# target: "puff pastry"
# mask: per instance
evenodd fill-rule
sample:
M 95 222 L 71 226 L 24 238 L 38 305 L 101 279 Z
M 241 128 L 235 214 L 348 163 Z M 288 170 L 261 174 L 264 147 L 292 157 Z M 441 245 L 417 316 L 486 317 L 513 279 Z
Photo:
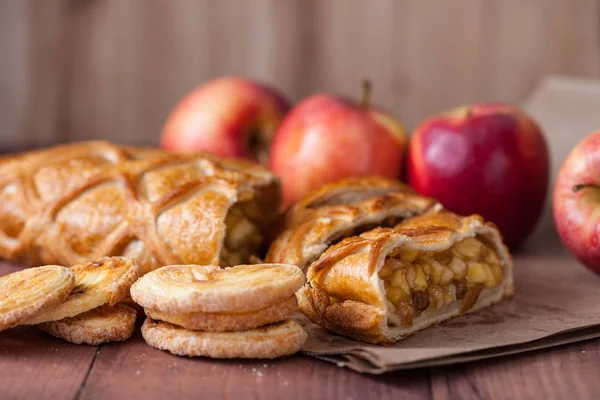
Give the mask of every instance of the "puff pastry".
M 433 210 L 425 214 L 405 221 L 392 228 L 378 228 L 344 240 L 326 250 L 308 269 L 307 282 L 298 295 L 300 308 L 309 319 L 325 328 L 346 336 L 373 343 L 389 344 L 434 324 L 458 315 L 485 307 L 513 294 L 513 263 L 496 226 L 477 215 L 461 217 L 444 210 Z
M 272 243 L 266 257 L 266 262 L 292 264 L 300 267 L 303 271 L 331 245 L 346 237 L 355 235 L 378 226 L 393 226 L 401 220 L 422 214 L 437 205 L 437 200 L 418 195 L 412 188 L 395 180 L 376 177 L 349 178 L 326 186 L 302 199 L 290 209 L 285 218 L 285 228 Z
M 84 142 L 11 156 L 0 159 L 0 257 L 32 265 L 47 264 L 75 265 L 104 256 L 118 255 L 132 258 L 146 272 L 163 265 L 188 263 L 232 265 L 246 262 L 257 253 L 262 241 L 261 229 L 276 214 L 280 201 L 280 187 L 278 179 L 266 169 L 256 164 L 239 160 L 222 159 L 206 153 L 172 154 L 161 150 L 124 147 L 105 142 Z

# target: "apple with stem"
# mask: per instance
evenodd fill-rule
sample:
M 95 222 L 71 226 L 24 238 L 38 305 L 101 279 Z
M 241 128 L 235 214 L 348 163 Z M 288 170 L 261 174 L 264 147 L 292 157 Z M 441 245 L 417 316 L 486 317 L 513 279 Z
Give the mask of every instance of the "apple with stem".
M 600 274 L 600 178 L 598 174 L 600 170 L 600 130 L 580 142 L 570 153 L 560 169 L 555 186 L 553 196 L 553 211 L 555 224 L 562 241 L 578 260 L 596 273 Z
M 305 99 L 289 112 L 275 134 L 270 153 L 270 169 L 281 178 L 285 205 L 289 205 L 307 193 L 327 183 L 333 182 L 347 177 L 377 175 L 386 177 L 399 178 L 406 141 L 406 133 L 400 121 L 389 113 L 370 104 L 371 86 L 370 81 L 364 81 L 363 86 L 363 97 L 361 103 L 328 94 L 318 94 Z
M 507 245 L 512 249 L 518 248 L 532 232 L 538 222 L 543 211 L 549 182 L 549 158 L 547 145 L 541 129 L 525 112 L 511 105 L 499 103 L 481 103 L 462 107 L 431 117 L 417 127 L 411 139 L 408 155 L 408 181 L 419 193 L 436 198 L 448 209 L 462 215 L 479 214 L 498 225 Z
M 175 151 L 207 151 L 223 157 L 237 157 L 257 160 L 266 165 L 272 137 L 289 108 L 289 103 L 280 93 L 264 84 L 247 79 L 235 77 L 228 77 L 213 80 L 195 89 L 181 100 L 172 111 L 163 127 L 161 145 L 165 149 Z

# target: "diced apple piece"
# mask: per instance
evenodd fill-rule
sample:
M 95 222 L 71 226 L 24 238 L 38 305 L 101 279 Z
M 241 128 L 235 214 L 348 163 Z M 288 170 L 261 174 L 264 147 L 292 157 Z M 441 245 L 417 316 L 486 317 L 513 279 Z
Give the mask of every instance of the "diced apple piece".
M 400 252 L 400 259 L 407 262 L 411 263 L 415 261 L 416 260 L 418 256 L 418 251 L 404 250 Z
M 410 289 L 404 273 L 401 269 L 396 269 L 393 273 L 390 280 L 390 283 L 392 287 L 398 288 L 402 289 L 408 296 L 410 293 Z
M 483 245 L 480 241 L 472 237 L 470 237 L 454 244 L 453 250 L 463 256 L 469 258 L 475 258 L 479 256 L 482 249 Z
M 497 283 L 493 273 L 490 266 L 486 264 L 484 264 L 484 266 L 486 270 L 487 277 L 488 277 L 485 283 L 485 287 L 490 288 L 496 286 Z
M 455 286 L 453 285 L 449 285 L 444 287 L 444 298 L 445 304 L 449 304 L 455 300 Z
M 500 261 L 496 253 L 490 249 L 487 250 L 485 257 L 485 261 L 492 265 L 499 265 L 500 263 Z
M 423 258 L 419 260 L 425 274 L 427 275 L 431 275 L 431 266 L 427 259 L 423 259 Z
M 427 260 L 431 267 L 431 279 L 435 284 L 439 284 L 445 268 L 437 261 L 433 259 L 429 259 Z
M 434 255 L 435 259 L 443 265 L 448 265 L 451 261 L 453 257 L 452 252 L 448 250 L 448 251 L 439 252 Z
M 496 282 L 502 282 L 503 277 L 503 273 L 502 268 L 499 264 L 491 264 L 490 267 L 491 270 Z
M 388 278 L 393 272 L 395 270 L 400 268 L 402 264 L 401 261 L 395 258 L 388 258 L 384 263 L 384 264 L 378 273 L 381 278 Z
M 241 203 L 238 203 L 230 208 L 227 214 L 225 222 L 227 226 L 228 227 L 232 227 L 238 223 L 243 217 L 244 219 L 244 215 L 241 209 Z
M 424 272 L 422 267 L 420 264 L 416 264 L 415 267 L 415 272 L 414 289 L 417 291 L 422 291 L 427 289 L 428 285 L 427 277 Z
M 429 287 L 429 292 L 430 298 L 434 307 L 432 308 L 436 309 L 440 308 L 444 303 L 444 296 L 443 289 L 439 286 L 434 286 L 436 285 Z
M 416 274 L 415 265 L 411 264 L 410 264 L 405 267 L 406 277 L 408 283 L 410 288 L 414 288 L 415 284 L 415 280 Z
M 387 278 L 391 276 L 393 271 L 392 270 L 391 266 L 386 263 L 379 271 L 378 273 L 379 277 L 383 279 Z
M 465 277 L 465 275 L 467 271 L 467 266 L 464 261 L 457 257 L 454 257 L 451 262 L 450 261 L 449 267 L 455 275 L 455 279 L 459 280 Z
M 410 298 L 402 289 L 393 287 L 389 287 L 391 288 L 387 289 L 386 294 L 387 299 L 395 305 L 399 303 L 404 301 L 408 301 Z
M 443 272 L 440 278 L 439 283 L 440 285 L 445 286 L 450 284 L 454 278 L 454 274 L 453 271 L 447 268 L 444 268 Z
M 392 270 L 398 269 L 398 268 L 402 267 L 402 262 L 400 259 L 396 258 L 388 258 L 384 263 L 390 266 Z
M 469 283 L 478 284 L 486 283 L 488 280 L 488 276 L 485 265 L 478 262 L 469 262 L 467 265 L 467 278 Z
M 227 246 L 231 249 L 237 249 L 241 247 L 247 239 L 247 238 L 257 234 L 256 229 L 250 221 L 245 218 L 241 218 L 232 226 L 231 224 L 229 227 L 226 238 Z

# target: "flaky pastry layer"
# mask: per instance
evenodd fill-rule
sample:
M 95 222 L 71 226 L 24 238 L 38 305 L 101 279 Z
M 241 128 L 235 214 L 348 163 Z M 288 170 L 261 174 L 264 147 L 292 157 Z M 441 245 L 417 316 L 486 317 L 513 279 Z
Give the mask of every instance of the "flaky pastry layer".
M 419 215 L 433 208 L 439 203 L 434 199 L 418 195 L 412 188 L 395 180 L 376 177 L 361 177 L 348 179 L 327 185 L 302 199 L 290 209 L 286 217 L 285 228 L 271 245 L 266 258 L 266 262 L 293 264 L 304 270 L 330 246 L 346 237 L 356 235 L 378 226 L 393 226 L 404 219 Z

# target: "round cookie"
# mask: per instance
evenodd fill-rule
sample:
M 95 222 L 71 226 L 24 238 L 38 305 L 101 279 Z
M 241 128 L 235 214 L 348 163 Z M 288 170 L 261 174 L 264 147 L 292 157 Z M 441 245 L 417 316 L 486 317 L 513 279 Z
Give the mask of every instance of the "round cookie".
M 36 325 L 39 329 L 55 337 L 60 338 L 72 343 L 79 344 L 86 344 L 95 345 L 108 342 L 124 341 L 131 337 L 134 331 L 137 312 L 131 308 L 122 304 L 118 304 L 113 307 L 106 305 L 97 308 L 71 318 L 67 318 L 57 321 L 51 321 Z
M 48 309 L 56 306 L 68 298 L 75 285 L 75 277 L 72 271 L 65 267 L 53 265 L 27 269 L 0 277 L 0 331 L 14 327 L 43 312 Z
M 131 287 L 131 296 L 135 302 L 146 308 L 172 314 L 178 314 L 196 312 L 219 312 L 224 313 L 254 311 L 280 300 L 292 296 L 304 283 L 305 279 L 301 270 L 295 266 L 284 264 L 260 264 L 256 265 L 242 265 L 224 269 L 214 266 L 182 265 L 167 266 L 148 273 Z
M 66 301 L 58 306 L 40 314 L 26 321 L 26 323 L 32 325 L 50 321 L 57 321 L 66 318 L 73 317 L 106 304 L 112 306 L 128 295 L 130 287 L 139 277 L 141 273 L 140 267 L 132 260 L 122 257 L 106 257 L 99 260 L 77 265 L 71 268 L 76 280 L 75 287 Z
M 147 318 L 141 329 L 145 341 L 151 346 L 161 350 L 165 350 L 177 355 L 186 356 L 201 356 L 213 358 L 274 358 L 293 354 L 299 351 L 307 339 L 307 335 L 301 326 L 292 321 L 285 321 L 259 328 L 240 332 L 207 332 L 187 330 L 162 321 L 157 321 Z
M 270 324 L 288 319 L 294 314 L 298 306 L 296 296 L 291 296 L 286 299 L 278 301 L 264 308 L 254 311 L 245 312 L 219 313 L 206 313 L 200 312 L 176 314 L 170 314 L 151 309 L 145 309 L 145 314 L 155 320 L 163 321 L 191 330 L 198 330 L 215 332 L 232 331 L 242 331 Z

